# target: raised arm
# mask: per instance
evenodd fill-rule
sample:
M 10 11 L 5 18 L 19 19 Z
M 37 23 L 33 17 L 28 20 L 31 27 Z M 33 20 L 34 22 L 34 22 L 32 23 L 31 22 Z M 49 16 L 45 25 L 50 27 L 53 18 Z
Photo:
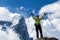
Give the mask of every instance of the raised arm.
M 43 19 L 46 14 L 44 12 L 44 15 L 40 18 Z
M 32 18 L 35 20 L 33 13 L 31 13 Z
M 44 18 L 44 14 L 41 18 L 42 20 Z

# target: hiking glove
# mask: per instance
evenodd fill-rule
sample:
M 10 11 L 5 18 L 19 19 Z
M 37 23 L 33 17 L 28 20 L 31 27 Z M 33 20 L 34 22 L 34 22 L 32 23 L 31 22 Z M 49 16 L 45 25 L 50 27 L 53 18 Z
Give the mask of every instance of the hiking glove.
M 33 15 L 33 13 L 30 14 Z
M 43 14 L 46 15 L 46 13 Z

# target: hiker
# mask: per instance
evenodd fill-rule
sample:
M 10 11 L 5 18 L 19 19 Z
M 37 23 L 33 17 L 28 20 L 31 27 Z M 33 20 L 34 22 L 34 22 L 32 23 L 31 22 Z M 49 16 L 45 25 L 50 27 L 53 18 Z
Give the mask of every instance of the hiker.
M 46 15 L 45 13 L 40 19 L 38 14 L 35 19 L 35 17 L 34 16 L 32 12 L 31 14 L 32 17 L 35 21 L 35 26 L 36 30 L 37 38 L 39 38 L 39 34 L 38 29 L 40 31 L 41 37 L 42 38 L 43 37 L 41 25 L 41 20 L 43 19 L 44 15 Z

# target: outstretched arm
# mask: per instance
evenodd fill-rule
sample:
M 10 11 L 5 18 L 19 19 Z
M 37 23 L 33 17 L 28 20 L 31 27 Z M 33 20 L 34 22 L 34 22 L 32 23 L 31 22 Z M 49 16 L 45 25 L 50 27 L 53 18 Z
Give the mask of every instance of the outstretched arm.
M 45 12 L 44 15 L 40 18 L 43 19 L 46 14 Z
M 32 18 L 35 20 L 34 15 L 33 17 L 33 13 L 31 13 Z
M 44 14 L 41 18 L 42 20 L 44 18 Z

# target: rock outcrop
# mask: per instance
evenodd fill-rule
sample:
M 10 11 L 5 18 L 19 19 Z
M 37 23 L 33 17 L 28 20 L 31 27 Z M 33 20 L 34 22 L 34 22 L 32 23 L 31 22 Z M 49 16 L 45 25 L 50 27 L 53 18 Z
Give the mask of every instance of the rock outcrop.
M 58 40 L 58 39 L 53 37 L 49 38 L 50 37 L 46 37 L 42 38 L 39 38 L 35 40 Z

